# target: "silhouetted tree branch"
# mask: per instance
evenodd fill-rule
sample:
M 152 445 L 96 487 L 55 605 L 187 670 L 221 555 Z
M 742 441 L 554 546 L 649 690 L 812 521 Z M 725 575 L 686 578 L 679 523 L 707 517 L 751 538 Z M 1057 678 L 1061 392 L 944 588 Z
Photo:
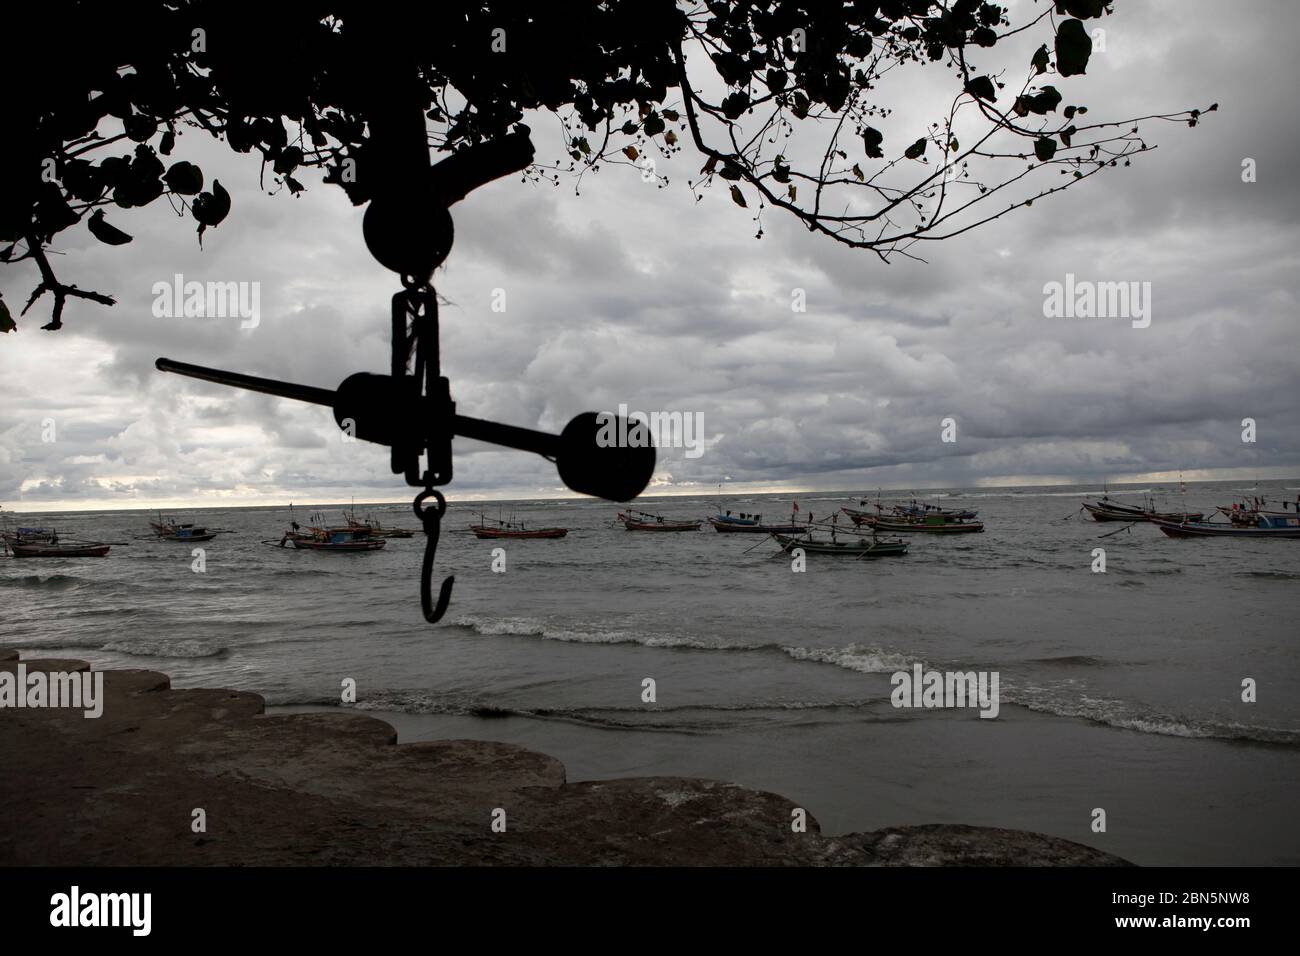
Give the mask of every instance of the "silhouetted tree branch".
M 215 136 L 238 153 L 256 153 L 275 184 L 297 195 L 303 168 L 317 170 L 359 205 L 395 183 L 372 138 L 373 77 L 397 61 L 409 67 L 411 101 L 424 110 L 429 148 L 450 156 L 433 166 L 433 186 L 449 205 L 476 186 L 531 161 L 528 115 L 551 113 L 560 120 L 568 158 L 528 165 L 523 178 L 554 183 L 609 165 L 632 165 L 664 186 L 668 179 L 647 154 L 669 161 L 688 143 L 706 162 L 688 185 L 698 197 L 720 178 L 736 204 L 752 209 L 760 237 L 767 206 L 796 217 L 813 232 L 881 257 L 912 256 L 915 243 L 957 236 L 1153 150 L 1138 128 L 1145 121 L 1199 122 L 1200 110 L 1085 123 L 1088 107 L 1067 101 L 1055 84 L 1085 72 L 1092 50 L 1085 23 L 1111 13 L 1108 0 L 1050 0 L 1014 26 L 1005 7 L 976 0 L 891 0 L 814 4 L 793 0 L 573 0 L 552 6 L 514 0 L 462 0 L 380 9 L 370 0 L 250 5 L 212 0 L 138 0 L 125 6 L 76 0 L 46 0 L 12 45 L 11 74 L 42 79 L 13 100 L 0 171 L 0 262 L 36 261 L 42 277 L 27 306 L 47 291 L 53 294 L 52 330 L 59 328 L 68 297 L 112 304 L 112 297 L 57 281 L 45 252 L 57 235 L 83 221 L 101 242 L 124 245 L 132 240 L 106 217 L 165 198 L 197 222 L 199 238 L 230 213 L 230 194 L 192 162 L 168 159 L 188 131 Z M 896 114 L 880 85 L 927 66 L 949 73 L 953 91 L 932 117 Z M 1044 39 L 1024 66 L 982 62 L 1011 38 L 1037 34 Z

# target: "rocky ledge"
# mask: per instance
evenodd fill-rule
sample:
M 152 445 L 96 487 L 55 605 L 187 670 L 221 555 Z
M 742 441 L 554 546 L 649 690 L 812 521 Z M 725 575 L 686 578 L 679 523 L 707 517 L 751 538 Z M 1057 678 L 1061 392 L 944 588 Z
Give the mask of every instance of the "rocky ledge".
M 1070 841 L 1029 832 L 955 825 L 911 826 L 828 838 L 809 813 L 805 832 L 792 832 L 792 802 L 777 795 L 704 779 L 659 777 L 568 783 L 563 765 L 551 757 L 502 743 L 456 740 L 399 744 L 390 724 L 357 712 L 266 715 L 260 695 L 221 689 L 174 690 L 165 674 L 140 670 L 103 671 L 103 716 L 87 720 L 79 708 L 0 708 L 0 816 L 11 824 L 0 831 L 0 865 L 1010 865 L 1129 865 L 1122 859 Z M 83 660 L 23 660 L 26 672 L 90 672 Z M 0 671 L 17 672 L 18 653 L 0 649 Z

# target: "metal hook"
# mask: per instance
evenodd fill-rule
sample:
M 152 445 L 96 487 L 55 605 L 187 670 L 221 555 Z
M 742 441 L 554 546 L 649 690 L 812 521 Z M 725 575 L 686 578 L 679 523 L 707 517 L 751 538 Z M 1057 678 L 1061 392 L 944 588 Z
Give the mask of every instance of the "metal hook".
M 440 521 L 446 509 L 446 500 L 440 492 L 432 488 L 427 488 L 414 499 L 413 508 L 416 515 L 421 521 L 426 535 L 426 543 L 422 565 L 421 586 L 421 601 L 424 618 L 431 623 L 437 623 L 444 615 L 448 607 L 455 575 L 446 577 L 442 583 L 436 606 L 432 599 L 432 581 L 434 564 L 440 532 Z M 436 502 L 436 507 L 423 508 L 423 503 L 432 496 Z

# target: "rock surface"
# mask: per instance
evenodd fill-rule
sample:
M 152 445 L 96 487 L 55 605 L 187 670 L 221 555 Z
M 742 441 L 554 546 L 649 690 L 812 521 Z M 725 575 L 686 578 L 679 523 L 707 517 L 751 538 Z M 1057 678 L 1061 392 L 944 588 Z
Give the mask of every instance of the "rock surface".
M 76 709 L 0 709 L 0 817 L 11 823 L 0 832 L 0 865 L 1125 865 L 1124 860 L 1070 841 L 1021 831 L 950 825 L 902 827 L 835 837 L 824 836 L 810 813 L 805 833 L 791 832 L 792 802 L 777 795 L 710 780 L 663 777 L 568 783 L 563 765 L 551 757 L 505 743 L 459 740 L 399 744 L 390 724 L 357 712 L 266 715 L 260 695 L 220 689 L 172 690 L 166 674 L 140 670 L 104 671 L 104 716 L 88 720 Z M 23 662 L 32 671 L 89 671 L 87 662 L 43 659 Z M 18 654 L 0 648 L 0 670 L 16 671 Z M 206 833 L 191 829 L 197 808 L 206 814 Z M 493 816 L 504 810 L 506 832 L 493 832 Z

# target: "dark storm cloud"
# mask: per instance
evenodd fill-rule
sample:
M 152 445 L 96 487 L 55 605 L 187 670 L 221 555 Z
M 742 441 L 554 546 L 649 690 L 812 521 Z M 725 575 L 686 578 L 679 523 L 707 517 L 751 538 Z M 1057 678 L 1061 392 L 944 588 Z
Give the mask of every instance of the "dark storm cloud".
M 760 241 L 753 216 L 716 187 L 697 202 L 684 183 L 699 167 L 688 152 L 659 164 L 673 184 L 661 190 L 621 166 L 554 186 L 501 180 L 455 206 L 456 247 L 435 280 L 442 297 L 442 359 L 461 413 L 554 430 L 584 409 L 674 410 L 702 415 L 708 448 L 700 458 L 662 449 L 656 490 L 709 488 L 723 479 L 785 487 L 968 484 L 1009 476 L 1098 478 L 1176 470 L 1300 471 L 1300 429 L 1293 412 L 1299 382 L 1300 184 L 1288 174 L 1300 137 L 1291 99 L 1300 47 L 1300 12 L 1287 0 L 1246 3 L 1229 19 L 1209 0 L 1123 1 L 1086 76 L 1058 81 L 1067 102 L 1086 102 L 1094 119 L 1220 105 L 1199 127 L 1145 123 L 1157 151 L 972 233 L 913 249 L 926 263 L 844 249 L 767 209 Z M 0 502 L 18 504 L 203 500 L 210 495 L 277 500 L 401 496 L 382 447 L 343 442 L 329 411 L 157 374 L 158 354 L 331 388 L 355 369 L 385 370 L 391 276 L 371 260 L 360 237 L 361 213 L 337 190 L 314 182 L 302 197 L 264 195 L 256 164 L 190 132 L 176 150 L 227 186 L 235 200 L 231 219 L 196 243 L 194 224 L 165 208 L 110 212 L 108 219 L 137 238 L 121 249 L 99 245 L 81 228 L 61 236 L 56 266 L 66 280 L 118 296 L 114 309 L 74 303 L 59 334 L 40 333 L 40 306 L 0 343 L 0 371 L 8 391 L 0 429 Z M 262 315 L 257 328 L 241 329 L 237 319 L 155 318 L 152 287 L 178 273 L 195 280 L 260 282 Z M 1043 286 L 1070 273 L 1083 280 L 1151 282 L 1152 325 L 1136 330 L 1127 319 L 1046 318 Z M 547 462 L 458 439 L 454 493 L 535 495 L 563 490 Z M 939 75 L 899 92 L 890 138 L 936 119 L 920 107 Z M 23 266 L 0 274 L 6 302 L 22 304 L 36 280 Z M 540 157 L 559 153 L 548 124 L 533 123 Z M 1242 444 L 1241 420 L 1255 418 L 1260 441 Z M 1243 159 L 1256 160 L 1258 182 L 1241 182 Z M 958 441 L 941 441 L 942 421 L 956 419 Z M 41 441 L 46 419 L 56 422 L 57 441 Z M 807 311 L 791 309 L 800 289 Z

